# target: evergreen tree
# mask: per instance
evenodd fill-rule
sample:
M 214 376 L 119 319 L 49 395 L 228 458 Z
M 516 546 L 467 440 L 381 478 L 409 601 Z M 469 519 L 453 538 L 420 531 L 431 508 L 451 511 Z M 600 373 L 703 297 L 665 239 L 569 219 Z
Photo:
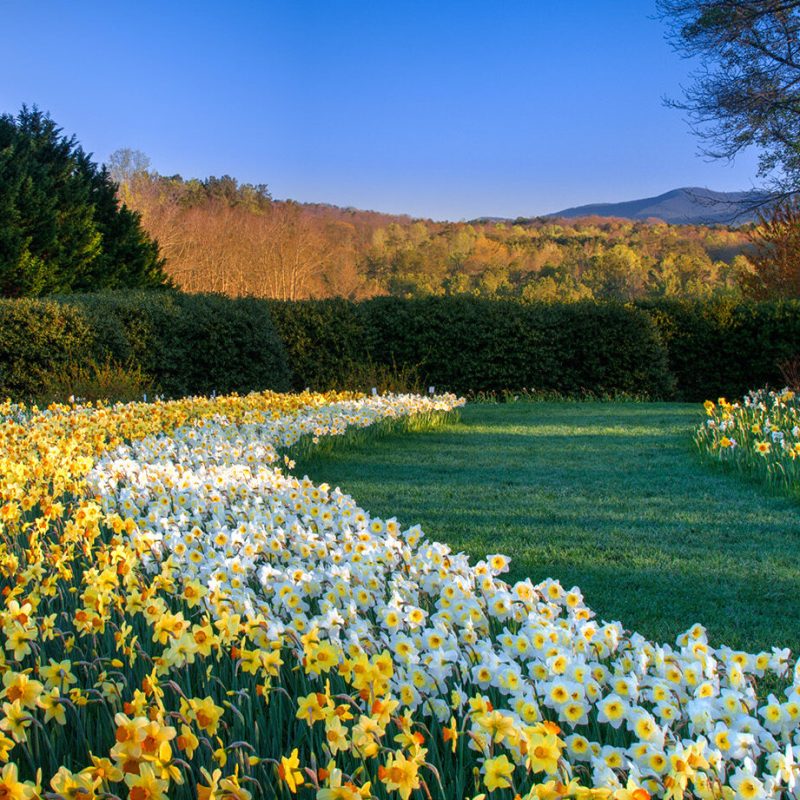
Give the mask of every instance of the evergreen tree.
M 73 137 L 65 137 L 50 117 L 37 109 L 24 107 L 17 116 L 0 115 L 0 295 L 14 297 L 109 288 L 147 288 L 165 285 L 167 280 L 157 246 L 142 229 L 139 215 L 119 203 L 114 183 L 105 168 L 98 168 Z

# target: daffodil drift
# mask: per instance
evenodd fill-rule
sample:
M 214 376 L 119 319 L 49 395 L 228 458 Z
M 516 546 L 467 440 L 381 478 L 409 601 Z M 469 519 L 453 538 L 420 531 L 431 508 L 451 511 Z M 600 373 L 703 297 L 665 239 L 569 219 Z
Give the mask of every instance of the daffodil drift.
M 509 560 L 499 553 L 476 563 L 392 519 L 375 518 L 340 490 L 292 474 L 291 447 L 392 420 L 448 414 L 464 402 L 453 396 L 264 395 L 194 399 L 168 403 L 28 408 L 7 403 L 0 408 L 2 651 L 0 658 L 0 800 L 43 796 L 225 799 L 298 796 L 323 800 L 496 797 L 645 800 L 649 797 L 748 798 L 796 796 L 800 745 L 800 674 L 784 649 L 752 654 L 710 646 L 699 623 L 670 645 L 651 642 L 615 622 L 598 621 L 577 588 L 567 589 L 555 581 L 505 583 Z M 759 700 L 758 685 L 778 678 L 789 684 L 784 696 Z
M 709 400 L 704 404 L 708 417 L 705 424 L 696 431 L 695 442 L 700 452 L 707 458 L 736 469 L 790 495 L 800 496 L 800 405 L 794 392 L 787 388 L 781 391 L 756 390 L 751 392 L 740 402 L 730 402 L 720 397 L 716 404 Z

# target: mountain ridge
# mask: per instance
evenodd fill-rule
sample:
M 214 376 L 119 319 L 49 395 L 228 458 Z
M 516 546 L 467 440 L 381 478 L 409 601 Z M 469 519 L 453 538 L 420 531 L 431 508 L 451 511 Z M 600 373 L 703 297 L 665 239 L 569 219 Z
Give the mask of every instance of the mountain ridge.
M 612 217 L 636 220 L 658 219 L 671 224 L 712 224 L 739 225 L 754 221 L 757 217 L 757 208 L 769 200 L 770 194 L 753 190 L 737 192 L 717 192 L 703 187 L 681 187 L 655 196 L 626 201 L 588 204 L 569 208 L 542 216 L 557 218 L 575 218 L 591 216 Z

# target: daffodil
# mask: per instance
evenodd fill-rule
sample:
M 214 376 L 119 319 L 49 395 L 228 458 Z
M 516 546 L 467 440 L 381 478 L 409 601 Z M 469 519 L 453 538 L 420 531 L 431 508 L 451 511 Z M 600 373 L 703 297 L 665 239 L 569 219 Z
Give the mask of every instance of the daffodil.
M 206 697 L 202 699 L 192 698 L 188 702 L 182 701 L 182 713 L 195 721 L 201 730 L 211 735 L 215 734 L 219 726 L 219 722 L 224 712 L 224 708 L 216 705 L 211 697 Z
M 87 799 L 96 797 L 101 786 L 101 779 L 94 774 L 93 770 L 89 769 L 76 773 L 62 766 L 52 778 L 50 784 L 55 793 L 70 800 L 77 798 Z M 149 798 L 139 798 L 139 800 L 149 800 Z
M 372 796 L 370 792 L 371 785 L 369 782 L 358 788 L 352 781 L 344 781 L 342 773 L 340 769 L 334 768 L 330 773 L 327 786 L 319 789 L 316 794 L 316 800 L 366 800 Z
M 18 770 L 16 764 L 10 763 L 5 765 L 0 773 L 0 796 L 5 800 L 31 800 L 38 797 L 40 789 L 32 782 L 19 780 Z
M 278 773 L 279 777 L 286 785 L 293 794 L 297 792 L 297 788 L 305 782 L 303 774 L 299 767 L 299 760 L 298 749 L 294 748 L 289 757 L 282 756 L 278 765 Z
M 534 773 L 539 773 L 543 772 L 549 775 L 556 774 L 560 757 L 565 746 L 564 742 L 554 734 L 543 734 L 529 729 L 525 736 L 526 751 L 527 757 L 526 763 L 529 770 Z
M 148 763 L 141 763 L 138 774 L 125 774 L 125 782 L 128 787 L 128 794 L 129 800 L 166 800 L 170 782 L 157 777 L 154 767 Z
M 408 800 L 412 791 L 420 787 L 419 766 L 415 760 L 406 758 L 402 752 L 398 751 L 389 754 L 386 764 L 379 767 L 379 778 L 386 788 L 391 791 L 397 791 L 403 800 Z
M 497 757 L 486 759 L 483 766 L 483 780 L 486 787 L 490 792 L 500 789 L 509 788 L 513 786 L 513 775 L 515 768 L 514 764 L 508 760 L 507 756 L 504 754 Z
M 16 742 L 27 742 L 27 731 L 30 727 L 33 721 L 31 713 L 22 706 L 19 699 L 11 703 L 2 703 L 3 718 L 0 721 L 0 729 L 9 733 Z
M 66 705 L 61 696 L 58 688 L 53 688 L 48 692 L 41 695 L 38 699 L 38 706 L 44 710 L 44 720 L 45 724 L 54 719 L 60 725 L 66 725 Z

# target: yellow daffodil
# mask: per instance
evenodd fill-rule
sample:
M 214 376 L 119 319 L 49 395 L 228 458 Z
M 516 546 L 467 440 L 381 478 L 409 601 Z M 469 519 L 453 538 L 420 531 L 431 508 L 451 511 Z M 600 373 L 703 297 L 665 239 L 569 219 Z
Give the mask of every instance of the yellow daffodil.
M 294 748 L 289 757 L 282 756 L 278 765 L 278 773 L 279 777 L 286 785 L 293 794 L 297 792 L 297 788 L 304 783 L 304 777 L 302 772 L 299 768 L 299 762 L 298 749 Z
M 494 758 L 486 759 L 483 766 L 483 780 L 486 787 L 490 792 L 500 789 L 509 788 L 513 786 L 513 781 L 512 776 L 516 766 L 508 760 L 507 756 L 504 754 Z

